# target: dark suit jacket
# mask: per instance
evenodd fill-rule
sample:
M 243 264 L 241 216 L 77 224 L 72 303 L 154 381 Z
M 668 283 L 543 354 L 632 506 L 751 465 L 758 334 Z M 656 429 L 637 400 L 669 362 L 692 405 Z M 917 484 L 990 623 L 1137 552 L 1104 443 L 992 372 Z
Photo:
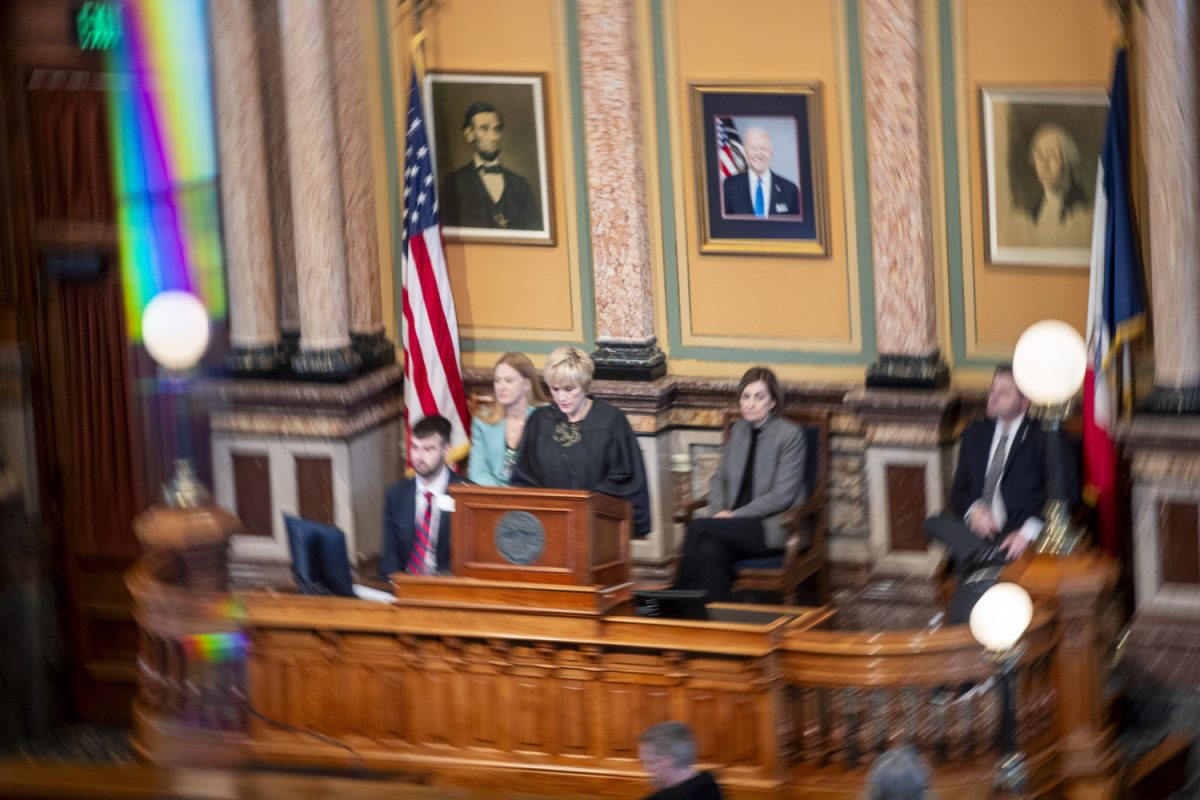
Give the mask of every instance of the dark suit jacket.
M 501 228 L 520 230 L 539 230 L 542 225 L 541 214 L 529 184 L 521 175 L 502 167 L 505 185 L 499 201 L 493 203 L 472 161 L 446 176 L 442 184 L 439 200 L 439 213 L 442 224 L 452 227 Z
M 1000 492 L 1008 516 L 1000 534 L 1007 534 L 1018 529 L 1031 517 L 1043 518 L 1047 494 L 1045 460 L 1049 434 L 1041 428 L 1038 422 L 1026 416 L 1009 448 L 1000 483 Z M 959 518 L 963 517 L 972 504 L 981 498 L 988 464 L 989 451 L 996 426 L 994 419 L 972 423 L 962 434 L 957 466 L 951 490 L 951 506 Z M 1059 432 L 1059 447 L 1061 458 L 1062 493 L 1072 508 L 1077 505 L 1079 494 L 1078 459 L 1075 444 Z
M 384 512 L 382 552 L 379 563 L 380 577 L 386 582 L 390 574 L 404 570 L 408 564 L 414 539 L 416 499 L 415 491 L 416 477 L 393 483 L 386 491 Z M 450 547 L 451 522 L 453 514 L 442 512 L 438 533 L 436 567 L 439 572 L 449 571 L 451 566 Z M 456 473 L 450 472 L 450 485 L 468 482 Z
M 733 175 L 724 180 L 723 193 L 724 210 L 726 214 L 754 215 L 754 208 L 750 193 L 749 171 Z M 767 207 L 768 216 L 789 215 L 796 215 L 800 213 L 798 185 L 772 172 L 771 194 Z M 776 210 L 783 206 L 786 210 Z

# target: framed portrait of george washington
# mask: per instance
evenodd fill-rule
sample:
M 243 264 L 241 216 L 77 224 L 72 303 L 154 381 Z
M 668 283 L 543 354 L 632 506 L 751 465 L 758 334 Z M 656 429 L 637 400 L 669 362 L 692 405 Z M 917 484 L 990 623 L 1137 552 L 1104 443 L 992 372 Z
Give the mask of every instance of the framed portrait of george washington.
M 541 74 L 494 74 L 439 72 L 426 74 L 424 88 L 429 139 L 438 183 L 439 215 L 445 240 L 522 244 L 554 245 L 554 235 L 545 97 L 545 76 Z
M 1087 267 L 1090 261 L 1094 201 L 1098 159 L 1103 147 L 1109 101 L 1104 88 L 1061 89 L 1049 88 L 983 88 L 981 98 L 983 122 L 987 248 L 987 264 L 1062 267 Z
M 788 84 L 695 84 L 691 86 L 692 134 L 700 221 L 700 252 L 823 257 L 828 254 L 828 215 L 820 84 L 816 83 Z

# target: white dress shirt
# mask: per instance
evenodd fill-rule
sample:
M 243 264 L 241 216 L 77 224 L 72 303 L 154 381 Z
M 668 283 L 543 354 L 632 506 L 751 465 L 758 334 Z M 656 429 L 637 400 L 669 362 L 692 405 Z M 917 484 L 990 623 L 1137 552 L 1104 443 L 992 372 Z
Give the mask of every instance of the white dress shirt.
M 415 520 L 414 524 L 419 525 L 425 514 L 427 502 L 426 493 L 432 492 L 433 507 L 430 515 L 429 548 L 426 554 L 425 572 L 431 575 L 437 572 L 437 556 L 441 511 L 438 505 L 438 498 L 447 495 L 450 475 L 448 468 L 444 464 L 440 472 L 428 479 L 416 476 Z

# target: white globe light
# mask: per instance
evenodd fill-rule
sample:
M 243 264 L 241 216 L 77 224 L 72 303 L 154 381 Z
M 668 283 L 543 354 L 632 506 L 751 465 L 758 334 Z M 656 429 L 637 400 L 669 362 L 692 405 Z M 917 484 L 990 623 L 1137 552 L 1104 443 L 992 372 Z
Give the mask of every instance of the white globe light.
M 1033 609 L 1032 601 L 1025 589 L 1014 583 L 998 583 L 983 594 L 974 606 L 969 619 L 970 630 L 978 642 L 990 651 L 1002 652 L 1011 648 L 1026 631 L 1032 619 Z
M 181 291 L 165 291 L 152 298 L 143 312 L 142 325 L 142 338 L 147 351 L 156 362 L 167 369 L 178 370 L 188 369 L 198 363 L 208 346 L 210 329 L 207 311 L 201 301 L 192 294 Z
M 1069 401 L 1082 385 L 1087 363 L 1087 354 L 1084 340 L 1070 324 L 1056 320 L 1043 320 L 1029 327 L 1018 340 L 1013 357 L 1013 377 L 1022 394 L 1036 405 L 1057 405 Z

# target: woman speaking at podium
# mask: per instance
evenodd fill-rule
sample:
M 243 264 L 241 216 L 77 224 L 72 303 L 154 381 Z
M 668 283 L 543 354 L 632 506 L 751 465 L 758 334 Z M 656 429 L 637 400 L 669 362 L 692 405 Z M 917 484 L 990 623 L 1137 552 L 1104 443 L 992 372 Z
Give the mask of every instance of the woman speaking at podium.
M 595 365 L 587 354 L 575 347 L 559 347 L 548 356 L 543 376 L 551 391 L 552 403 L 536 410 L 529 417 L 513 471 L 512 485 L 530 487 L 587 490 L 627 500 L 632 503 L 634 536 L 640 537 L 650 532 L 650 504 L 642 456 L 632 429 L 623 412 L 609 404 L 588 396 Z
M 700 589 L 708 591 L 708 601 L 731 601 L 736 574 L 735 563 L 744 559 L 766 557 L 782 551 L 786 544 L 780 516 L 802 498 L 806 440 L 799 427 L 781 415 L 783 399 L 777 376 L 767 367 L 753 367 L 744 374 L 738 385 L 738 401 L 742 418 L 734 423 L 709 486 L 708 517 L 695 520 L 689 524 L 675 584 L 677 589 Z

